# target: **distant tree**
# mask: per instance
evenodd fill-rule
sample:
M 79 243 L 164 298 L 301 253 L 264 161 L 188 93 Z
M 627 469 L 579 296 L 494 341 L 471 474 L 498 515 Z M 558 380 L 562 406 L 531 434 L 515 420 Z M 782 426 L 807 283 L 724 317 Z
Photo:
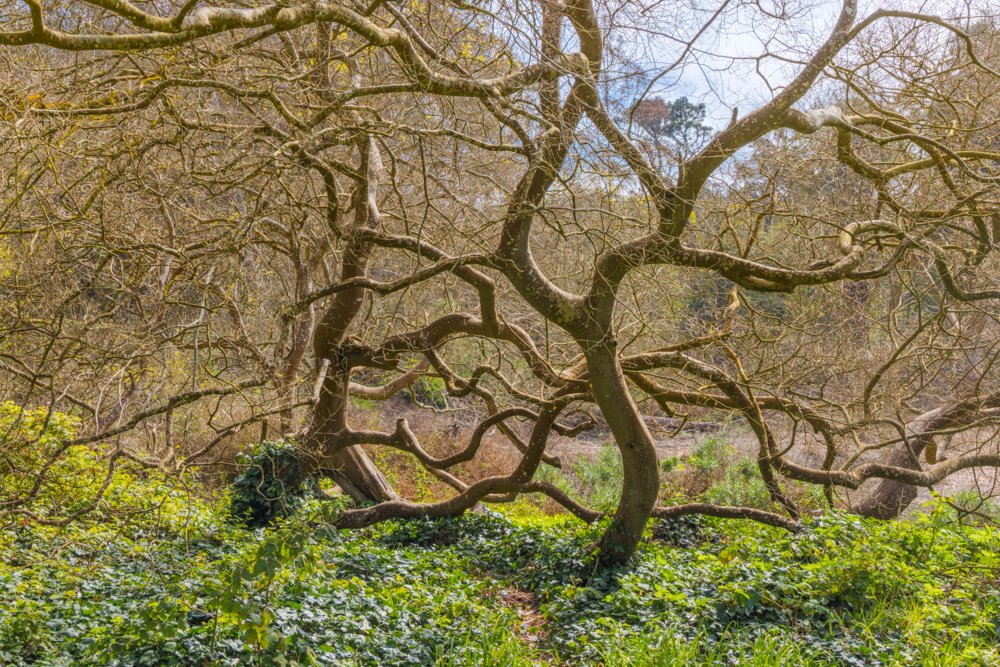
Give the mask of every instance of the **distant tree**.
M 691 103 L 685 96 L 672 101 L 665 101 L 661 96 L 644 99 L 635 105 L 632 116 L 636 124 L 644 130 L 656 144 L 672 146 L 681 156 L 688 156 L 703 145 L 713 131 L 704 122 L 707 112 L 705 103 Z

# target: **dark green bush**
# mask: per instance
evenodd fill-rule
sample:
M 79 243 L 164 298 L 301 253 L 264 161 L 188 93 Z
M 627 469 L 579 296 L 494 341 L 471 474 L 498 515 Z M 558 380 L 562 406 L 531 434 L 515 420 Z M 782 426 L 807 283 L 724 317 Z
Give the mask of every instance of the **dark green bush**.
M 230 512 L 233 518 L 249 527 L 262 527 L 270 524 L 278 517 L 287 516 L 299 507 L 303 498 L 316 492 L 317 487 L 315 479 L 306 474 L 306 466 L 300 451 L 294 443 L 282 441 L 265 441 L 257 445 L 249 456 L 242 461 L 244 468 L 236 477 L 230 487 Z
M 410 388 L 410 393 L 414 402 L 419 405 L 441 410 L 448 408 L 447 395 L 447 389 L 444 382 L 441 378 L 433 377 L 420 377 Z

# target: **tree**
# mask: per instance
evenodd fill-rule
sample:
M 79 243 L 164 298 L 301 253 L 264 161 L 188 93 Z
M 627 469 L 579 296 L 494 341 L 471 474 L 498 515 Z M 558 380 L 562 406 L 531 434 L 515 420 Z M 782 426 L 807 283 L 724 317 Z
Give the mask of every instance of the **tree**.
M 670 143 L 681 156 L 690 156 L 695 148 L 699 148 L 710 135 L 712 129 L 704 123 L 707 111 L 704 103 L 693 104 L 685 96 L 672 101 L 666 101 L 659 96 L 641 100 L 634 108 L 633 115 L 634 122 L 648 133 L 655 143 L 660 144 Z
M 546 493 L 588 522 L 601 516 L 535 476 L 540 466 L 559 463 L 545 451 L 549 433 L 575 434 L 593 421 L 564 419 L 577 406 L 595 406 L 610 429 L 623 463 L 622 494 L 599 546 L 603 564 L 622 563 L 634 553 L 649 517 L 702 513 L 794 528 L 800 512 L 784 489 L 792 481 L 853 490 L 876 479 L 928 487 L 962 469 L 1000 465 L 995 449 L 1000 392 L 995 378 L 995 233 L 987 222 L 998 210 L 996 147 L 982 145 L 985 121 L 951 96 L 955 82 L 998 78 L 964 30 L 937 17 L 887 9 L 859 19 L 855 0 L 846 0 L 831 31 L 769 102 L 733 120 L 670 174 L 659 171 L 601 100 L 606 30 L 622 30 L 621 17 L 584 0 L 538 3 L 530 8 L 442 3 L 297 2 L 238 7 L 91 0 L 57 11 L 34 1 L 7 13 L 0 43 L 10 48 L 6 70 L 4 228 L 18 266 L 4 282 L 4 368 L 12 391 L 90 416 L 89 432 L 44 452 L 53 461 L 70 448 L 105 443 L 110 462 L 125 457 L 166 468 L 193 465 L 225 439 L 276 414 L 287 429 L 306 408 L 308 469 L 332 474 L 355 499 L 378 502 L 345 511 L 339 524 L 353 528 L 395 517 L 447 516 L 526 493 Z M 758 471 L 781 512 L 694 503 L 662 507 L 656 446 L 638 403 L 653 402 L 669 415 L 691 407 L 726 412 L 741 418 L 759 442 Z M 450 395 L 475 397 L 484 408 L 462 447 L 440 457 L 427 452 L 404 419 L 388 433 L 352 425 L 351 394 L 384 399 L 429 373 L 444 382 Z M 363 446 L 403 450 L 456 491 L 445 501 L 425 505 L 398 498 L 364 452 Z M 677 290 L 705 273 L 728 281 L 731 295 L 712 326 L 694 335 L 675 318 Z M 476 453 L 495 425 L 522 454 L 513 471 L 466 483 L 452 469 Z M 870 327 L 871 359 L 856 359 L 857 337 L 843 335 L 844 284 L 872 284 L 869 301 L 890 309 Z M 933 439 L 976 429 L 985 435 L 947 460 L 926 464 L 878 461 L 871 455 L 901 444 L 914 456 Z M 811 166 L 794 164 L 804 146 L 834 164 L 848 195 L 816 201 L 799 187 Z M 842 106 L 802 110 L 819 83 L 837 81 L 849 96 Z M 722 5 L 702 23 L 677 33 L 683 62 L 704 31 L 733 15 Z M 743 185 L 728 178 L 749 150 L 772 172 Z M 47 472 L 43 465 L 31 490 L 0 501 L 8 511 L 26 513 Z M 964 46 L 956 61 L 935 63 L 929 35 Z M 215 429 L 196 451 L 184 451 L 177 432 Z M 866 54 L 874 35 L 891 41 L 876 60 Z M 699 132 L 696 109 L 685 102 L 681 122 Z M 360 385 L 360 371 L 381 371 L 384 385 Z M 668 21 L 652 2 L 641 21 Z M 794 151 L 768 151 L 777 140 L 800 144 Z M 671 119 L 644 130 L 670 134 Z M 943 387 L 970 386 L 957 401 Z M 782 301 L 761 309 L 760 293 Z

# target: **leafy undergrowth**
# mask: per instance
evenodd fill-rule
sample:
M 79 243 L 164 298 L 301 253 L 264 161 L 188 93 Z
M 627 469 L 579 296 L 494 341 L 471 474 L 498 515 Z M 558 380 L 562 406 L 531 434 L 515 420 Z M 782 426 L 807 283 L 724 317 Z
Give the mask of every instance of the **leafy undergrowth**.
M 692 519 L 653 527 L 633 567 L 597 572 L 588 551 L 600 527 L 584 528 L 565 517 L 508 517 L 485 511 L 454 520 L 397 522 L 357 532 L 338 532 L 325 527 L 336 508 L 310 501 L 276 527 L 252 532 L 234 526 L 214 504 L 162 490 L 159 512 L 56 529 L 27 525 L 0 533 L 0 664 L 21 665 L 783 665 L 1000 665 L 998 646 L 1000 541 L 990 529 L 954 525 L 944 508 L 906 523 L 874 523 L 836 514 L 815 520 L 795 536 L 753 525 Z

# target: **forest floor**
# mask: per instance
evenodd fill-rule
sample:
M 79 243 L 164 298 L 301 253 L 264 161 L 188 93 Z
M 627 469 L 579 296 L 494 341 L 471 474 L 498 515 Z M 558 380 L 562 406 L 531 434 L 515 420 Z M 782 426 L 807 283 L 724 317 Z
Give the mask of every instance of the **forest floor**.
M 905 521 L 878 523 L 834 513 L 810 520 L 795 535 L 759 525 L 692 518 L 652 524 L 634 562 L 622 569 L 597 570 L 591 547 L 602 526 L 587 526 L 529 500 L 452 520 L 392 522 L 360 531 L 340 532 L 328 527 L 338 508 L 327 501 L 304 501 L 294 513 L 268 530 L 247 530 L 227 519 L 225 499 L 205 500 L 162 478 L 120 471 L 97 515 L 63 528 L 24 525 L 0 530 L 0 664 L 13 666 L 168 665 L 483 665 L 508 666 L 545 665 L 901 665 L 981 666 L 1000 665 L 1000 536 L 992 528 L 961 525 L 943 504 Z
M 872 522 L 830 509 L 815 488 L 787 486 L 807 517 L 795 534 L 756 524 L 692 517 L 651 523 L 634 560 L 625 568 L 598 569 L 593 547 L 605 525 L 584 525 L 537 496 L 454 519 L 394 521 L 354 532 L 332 528 L 345 499 L 283 497 L 286 513 L 270 528 L 249 530 L 230 515 L 231 502 L 257 483 L 212 490 L 197 473 L 181 479 L 124 462 L 116 468 L 97 507 L 62 528 L 0 514 L 0 665 L 49 667 L 115 665 L 124 667 L 261 665 L 433 666 L 735 666 L 1000 666 L 1000 534 L 995 527 L 1000 513 L 994 505 L 981 506 L 990 517 L 957 513 L 955 506 L 977 501 L 971 495 L 934 500 L 899 522 Z M 692 499 L 773 509 L 739 430 L 711 428 L 662 445 L 663 503 Z M 563 465 L 542 467 L 537 474 L 597 509 L 613 509 L 621 486 L 621 465 L 615 449 L 599 436 L 552 443 Z M 52 470 L 58 485 L 43 487 L 30 508 L 35 517 L 64 516 L 85 507 L 105 482 L 106 467 L 96 452 L 77 447 Z M 405 496 L 431 501 L 442 494 L 433 477 L 400 456 L 377 461 Z M 447 412 L 412 418 L 414 428 L 437 454 L 458 443 Z M 517 464 L 513 452 L 492 439 L 483 457 L 461 471 L 470 478 Z M 0 471 L 0 485 L 24 484 L 16 475 Z M 372 422 L 399 417 L 373 413 Z

